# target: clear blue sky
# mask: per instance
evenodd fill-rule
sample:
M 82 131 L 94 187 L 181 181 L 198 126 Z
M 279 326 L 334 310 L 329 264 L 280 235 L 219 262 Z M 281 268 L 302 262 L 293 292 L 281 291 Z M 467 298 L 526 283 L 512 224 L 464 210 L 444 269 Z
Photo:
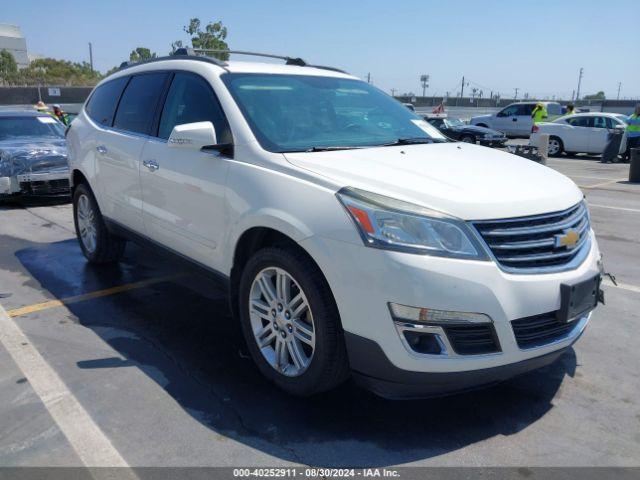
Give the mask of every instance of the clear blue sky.
M 198 17 L 203 21 L 222 20 L 229 30 L 228 43 L 234 49 L 250 49 L 302 57 L 313 63 L 337 66 L 363 78 L 370 72 L 374 84 L 386 90 L 420 92 L 419 77 L 423 72 L 431 75 L 431 84 L 426 94 L 438 95 L 448 91 L 455 96 L 463 74 L 487 96 L 490 90 L 499 91 L 503 97 L 512 96 L 514 87 L 534 95 L 561 95 L 568 98 L 576 87 L 579 67 L 584 67 L 583 94 L 604 90 L 608 98 L 615 98 L 619 82 L 623 82 L 621 97 L 640 97 L 640 35 L 638 28 L 640 0 L 530 0 L 526 1 L 464 0 L 379 1 L 299 0 L 179 0 L 79 1 L 7 0 L 0 13 L 0 22 L 21 25 L 31 53 L 77 61 L 88 60 L 88 41 L 94 44 L 94 65 L 102 72 L 122 62 L 134 47 L 145 46 L 160 54 L 169 53 L 171 41 L 188 38 L 181 30 L 191 17 Z

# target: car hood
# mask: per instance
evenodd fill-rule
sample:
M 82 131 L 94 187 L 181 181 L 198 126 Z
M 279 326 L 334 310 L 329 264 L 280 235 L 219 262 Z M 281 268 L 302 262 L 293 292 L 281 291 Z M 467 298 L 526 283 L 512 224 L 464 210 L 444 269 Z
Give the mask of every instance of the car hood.
M 64 139 L 58 140 L 50 139 L 40 141 L 36 140 L 20 141 L 6 141 L 0 142 L 0 176 L 12 176 L 27 173 L 35 173 L 54 172 L 68 170 L 66 143 Z
M 349 186 L 392 197 L 446 213 L 467 220 L 491 219 L 524 216 L 563 210 L 579 202 L 584 195 L 569 178 L 543 165 L 511 154 L 471 144 L 451 143 L 437 144 L 399 146 L 323 152 L 285 153 L 286 159 L 292 164 L 331 179 L 341 186 Z

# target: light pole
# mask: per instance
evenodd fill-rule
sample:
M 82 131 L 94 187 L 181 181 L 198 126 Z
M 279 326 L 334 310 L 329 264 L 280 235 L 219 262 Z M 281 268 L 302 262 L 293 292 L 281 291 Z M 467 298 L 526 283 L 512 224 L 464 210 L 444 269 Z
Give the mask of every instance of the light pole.
M 616 100 L 619 100 L 620 96 L 621 86 L 621 82 L 619 82 L 618 85 L 617 93 L 617 97 Z
M 422 97 L 424 98 L 426 94 L 426 88 L 428 88 L 428 84 L 430 76 L 426 74 L 424 74 L 420 76 L 420 81 L 422 85 L 423 93 Z
M 90 41 L 88 44 L 89 48 L 90 66 L 91 71 L 92 73 L 94 72 L 93 61 L 92 44 Z
M 519 88 L 517 87 L 513 90 L 515 90 L 514 100 L 516 100 L 518 98 L 518 94 Z

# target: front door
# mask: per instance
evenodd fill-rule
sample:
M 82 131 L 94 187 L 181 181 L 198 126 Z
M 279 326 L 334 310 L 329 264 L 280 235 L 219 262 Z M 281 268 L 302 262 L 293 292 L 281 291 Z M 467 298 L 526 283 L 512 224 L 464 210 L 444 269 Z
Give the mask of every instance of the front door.
M 229 167 L 229 158 L 216 151 L 169 147 L 167 141 L 174 126 L 201 121 L 211 121 L 215 127 L 218 143 L 231 143 L 230 129 L 213 89 L 205 79 L 192 73 L 176 72 L 173 78 L 160 117 L 156 137 L 147 141 L 142 154 L 141 180 L 143 200 L 143 215 L 145 227 L 149 237 L 172 250 L 195 260 L 213 269 L 220 269 L 220 243 L 226 228 L 226 178 Z

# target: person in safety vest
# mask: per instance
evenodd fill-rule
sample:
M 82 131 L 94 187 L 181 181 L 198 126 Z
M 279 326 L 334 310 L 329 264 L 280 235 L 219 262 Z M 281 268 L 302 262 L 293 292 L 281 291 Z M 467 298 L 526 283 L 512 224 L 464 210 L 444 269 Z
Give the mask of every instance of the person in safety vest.
M 566 108 L 566 114 L 564 115 L 571 115 L 575 113 L 575 108 L 573 104 L 568 104 Z
M 548 113 L 546 109 L 542 103 L 537 103 L 531 114 L 531 118 L 533 119 L 534 124 L 540 123 L 541 122 L 548 118 Z
M 66 126 L 70 125 L 69 124 L 69 118 L 66 112 L 62 111 L 60 105 L 56 104 L 54 105 L 53 106 L 53 113 L 56 118 L 57 119 Z
M 640 148 L 640 104 L 637 104 L 635 107 L 634 113 L 628 117 L 627 122 L 626 134 L 627 136 L 627 151 L 625 156 L 630 159 L 631 149 L 634 148 Z

